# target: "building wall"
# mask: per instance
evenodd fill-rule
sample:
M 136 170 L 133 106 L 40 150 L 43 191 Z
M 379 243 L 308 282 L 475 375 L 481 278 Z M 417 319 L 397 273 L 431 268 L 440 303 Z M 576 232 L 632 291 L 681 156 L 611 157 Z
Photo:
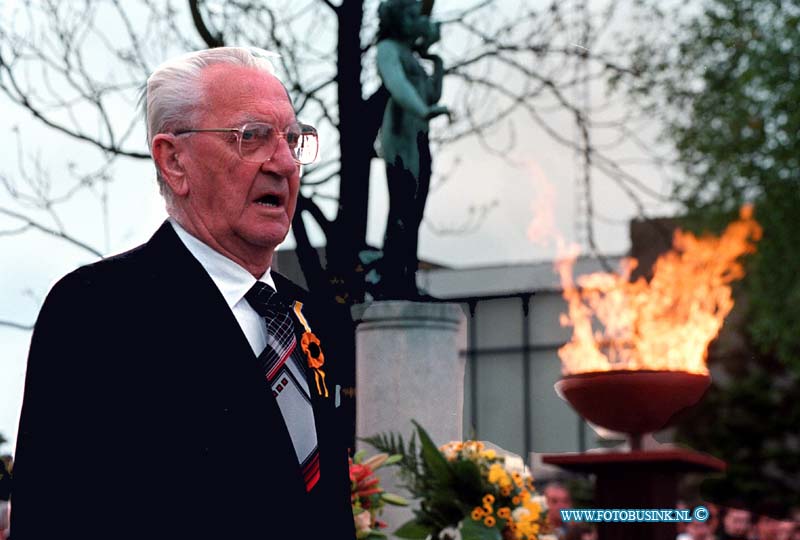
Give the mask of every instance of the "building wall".
M 580 451 L 595 445 L 596 437 L 593 431 L 555 392 L 554 385 L 562 373 L 556 349 L 569 339 L 570 332 L 558 324 L 559 315 L 566 307 L 558 292 L 554 291 L 492 299 L 478 299 L 462 304 L 469 320 L 466 379 L 465 386 L 464 435 L 490 441 L 510 451 L 526 457 L 530 451 L 538 453 Z M 527 318 L 523 307 L 527 301 L 529 306 Z
M 436 298 L 461 304 L 468 321 L 466 360 L 463 437 L 490 441 L 527 459 L 529 451 L 539 453 L 581 451 L 598 445 L 598 436 L 555 392 L 554 385 L 560 377 L 561 367 L 556 350 L 570 338 L 571 330 L 560 326 L 558 317 L 566 309 L 551 262 L 522 265 L 459 269 L 435 268 L 418 271 L 418 285 Z M 294 251 L 276 252 L 274 263 L 277 270 L 296 282 L 305 284 Z M 597 260 L 582 258 L 576 262 L 575 274 L 600 270 Z M 522 307 L 527 303 L 527 315 Z

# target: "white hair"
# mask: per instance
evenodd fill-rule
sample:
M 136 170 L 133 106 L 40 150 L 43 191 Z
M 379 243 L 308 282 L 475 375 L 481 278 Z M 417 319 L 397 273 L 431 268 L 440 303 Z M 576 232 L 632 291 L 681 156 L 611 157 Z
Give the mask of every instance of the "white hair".
M 145 92 L 142 97 L 147 131 L 147 142 L 150 149 L 154 135 L 182 128 L 189 128 L 194 120 L 198 106 L 203 100 L 203 91 L 201 76 L 204 69 L 212 65 L 221 64 L 252 68 L 274 75 L 274 67 L 270 60 L 280 55 L 255 47 L 220 47 L 191 52 L 165 62 L 158 67 L 147 80 Z M 162 194 L 167 196 L 169 192 L 156 165 L 157 177 Z

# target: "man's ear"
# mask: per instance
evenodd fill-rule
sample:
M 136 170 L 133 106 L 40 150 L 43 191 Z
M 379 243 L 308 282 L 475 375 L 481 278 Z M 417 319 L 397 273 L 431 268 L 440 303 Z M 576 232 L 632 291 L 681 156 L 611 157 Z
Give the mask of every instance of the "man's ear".
M 179 150 L 179 143 L 174 135 L 161 133 L 155 136 L 152 141 L 151 153 L 156 166 L 160 172 L 163 179 L 170 189 L 172 193 L 178 196 L 183 196 L 187 194 L 189 189 L 186 172 Z

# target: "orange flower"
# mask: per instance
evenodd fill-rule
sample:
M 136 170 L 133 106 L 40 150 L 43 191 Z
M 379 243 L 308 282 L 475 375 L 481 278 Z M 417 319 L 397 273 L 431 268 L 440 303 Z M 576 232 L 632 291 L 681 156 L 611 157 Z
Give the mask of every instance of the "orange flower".
M 318 369 L 324 365 L 324 355 L 321 348 L 319 339 L 310 331 L 306 331 L 302 336 L 301 341 L 301 347 L 307 358 L 309 367 L 313 369 Z
M 526 489 L 532 492 L 535 491 L 535 486 L 534 488 L 533 482 L 531 478 L 526 478 L 525 481 L 525 485 Z
M 503 519 L 509 519 L 511 515 L 511 513 L 510 508 L 506 507 L 501 507 L 497 512 L 497 516 Z
M 495 525 L 496 521 L 494 517 L 490 516 L 486 516 L 484 519 L 484 524 L 488 527 L 492 527 Z
M 483 503 L 486 505 L 490 505 L 494 503 L 495 499 L 493 495 L 492 494 L 488 494 L 483 497 Z
M 509 486 L 503 486 L 500 491 L 502 496 L 507 497 L 511 494 L 511 487 Z
M 515 472 L 512 475 L 514 483 L 518 488 L 522 488 L 523 486 L 523 481 L 522 477 L 519 473 Z
M 483 509 L 479 507 L 475 507 L 472 512 L 471 515 L 472 519 L 476 521 L 480 520 L 483 516 L 484 515 L 484 511 Z

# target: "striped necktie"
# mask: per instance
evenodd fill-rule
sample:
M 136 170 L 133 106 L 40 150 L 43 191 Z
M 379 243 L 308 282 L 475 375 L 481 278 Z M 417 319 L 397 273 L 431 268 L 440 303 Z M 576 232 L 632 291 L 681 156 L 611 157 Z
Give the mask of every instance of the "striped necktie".
M 307 492 L 311 491 L 320 479 L 319 454 L 311 396 L 306 376 L 306 369 L 302 352 L 297 344 L 293 321 L 289 313 L 291 303 L 266 284 L 257 281 L 244 297 L 253 309 L 264 319 L 267 331 L 267 344 L 264 350 L 259 356 L 268 384 L 278 405 L 290 435 L 304 479 Z

